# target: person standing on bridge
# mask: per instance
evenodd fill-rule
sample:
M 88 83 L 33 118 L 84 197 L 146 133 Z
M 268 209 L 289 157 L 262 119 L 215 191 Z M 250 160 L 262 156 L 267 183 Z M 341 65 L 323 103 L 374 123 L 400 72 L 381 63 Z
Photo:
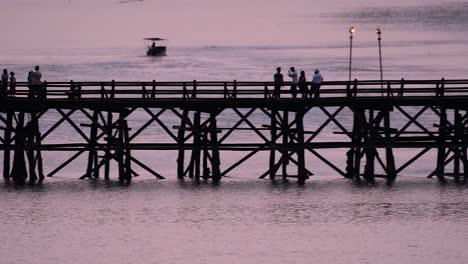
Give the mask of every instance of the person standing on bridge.
M 313 94 L 314 96 L 314 98 L 317 99 L 320 97 L 319 94 L 319 90 L 321 85 L 323 81 L 323 78 L 318 69 L 315 69 L 314 74 L 312 77 L 312 83 L 310 93 L 310 95 L 311 99 Z
M 3 73 L 1 77 L 1 89 L 0 93 L 2 96 L 6 94 L 8 85 L 8 71 L 7 69 L 3 69 Z
M 13 96 L 15 95 L 16 91 L 16 81 L 15 74 L 12 70 L 10 73 L 10 86 L 9 93 Z
M 288 73 L 288 76 L 292 78 L 291 89 L 291 93 L 293 98 L 296 98 L 297 94 L 297 93 L 298 75 L 294 67 L 291 67 Z
M 274 88 L 273 97 L 276 98 L 280 98 L 280 94 L 281 88 L 283 84 L 283 76 L 281 73 L 281 67 L 278 67 L 276 68 L 277 72 L 273 77 L 274 81 Z
M 307 84 L 305 73 L 306 72 L 302 71 L 300 73 L 299 80 L 298 84 L 299 90 L 302 96 L 302 98 L 306 98 L 308 93 L 308 89 Z
M 42 73 L 40 72 L 40 68 L 39 66 L 35 66 L 35 70 L 30 74 L 31 84 L 31 88 L 33 96 L 34 97 L 40 97 L 40 94 L 42 94 L 42 81 L 41 83 Z

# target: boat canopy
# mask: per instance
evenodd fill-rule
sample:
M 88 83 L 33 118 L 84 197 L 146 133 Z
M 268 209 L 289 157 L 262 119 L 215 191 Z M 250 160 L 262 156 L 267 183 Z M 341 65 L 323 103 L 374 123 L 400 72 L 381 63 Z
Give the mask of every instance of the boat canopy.
M 144 38 L 144 40 L 151 41 L 163 41 L 167 39 L 157 38 Z

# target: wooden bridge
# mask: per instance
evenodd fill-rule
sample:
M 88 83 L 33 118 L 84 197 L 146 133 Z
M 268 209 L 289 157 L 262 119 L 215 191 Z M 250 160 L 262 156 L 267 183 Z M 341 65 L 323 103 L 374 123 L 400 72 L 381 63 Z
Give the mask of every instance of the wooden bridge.
M 87 166 L 81 179 L 99 177 L 103 171 L 103 177 L 109 180 L 111 161 L 117 164 L 119 180 L 127 182 L 137 175 L 136 166 L 162 180 L 164 178 L 159 172 L 132 155 L 132 151 L 177 151 L 177 176 L 218 181 L 259 152 L 269 152 L 269 164 L 260 178 L 296 177 L 301 184 L 312 175 L 317 162 L 311 163 L 305 154 L 312 156 L 344 177 L 360 181 L 373 182 L 376 177 L 383 177 L 391 184 L 399 174 L 433 148 L 437 151 L 434 167 L 428 177 L 436 176 L 441 182 L 451 176 L 456 181 L 468 181 L 467 149 L 468 145 L 468 80 L 401 80 L 382 81 L 324 82 L 320 89 L 320 98 L 311 98 L 300 94 L 294 98 L 289 91 L 289 83 L 284 84 L 279 99 L 274 95 L 273 83 L 269 82 L 80 82 L 44 82 L 42 86 L 29 89 L 25 83 L 18 83 L 14 95 L 3 85 L 0 96 L 0 128 L 4 131 L 0 141 L 0 148 L 3 152 L 3 176 L 19 184 L 41 182 L 45 177 L 41 153 L 53 151 L 74 153 L 46 175 L 53 176 L 83 155 L 87 155 Z M 50 134 L 66 123 L 81 142 L 48 142 Z M 346 162 L 339 164 L 332 163 L 321 152 L 326 149 L 341 149 Z M 415 149 L 417 153 L 401 164 L 396 164 L 394 153 L 396 149 Z M 142 133 L 155 125 L 162 133 L 161 140 L 141 140 Z M 241 151 L 243 156 L 229 166 L 223 166 L 222 157 L 228 151 Z M 128 127 L 137 111 L 146 118 L 133 127 Z M 255 135 L 234 140 L 229 140 L 238 132 Z

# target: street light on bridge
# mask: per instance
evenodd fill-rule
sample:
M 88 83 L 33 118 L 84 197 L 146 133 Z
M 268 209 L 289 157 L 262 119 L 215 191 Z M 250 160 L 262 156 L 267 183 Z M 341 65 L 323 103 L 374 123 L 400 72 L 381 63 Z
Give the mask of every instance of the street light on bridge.
M 381 44 L 381 35 L 382 33 L 379 27 L 378 29 L 377 27 L 376 32 L 378 36 L 379 55 L 380 69 L 380 73 L 381 89 L 382 97 L 383 95 L 383 72 L 382 61 Z
M 350 42 L 350 46 L 349 63 L 349 82 L 351 82 L 352 63 L 352 47 L 353 33 L 355 32 L 355 28 L 356 27 L 352 26 L 349 28 L 349 32 L 350 36 L 349 35 Z

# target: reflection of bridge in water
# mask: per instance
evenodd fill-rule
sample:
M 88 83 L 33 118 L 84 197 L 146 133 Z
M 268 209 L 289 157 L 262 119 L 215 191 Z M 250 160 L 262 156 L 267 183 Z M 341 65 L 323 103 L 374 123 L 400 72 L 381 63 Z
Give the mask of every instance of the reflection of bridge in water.
M 403 171 L 432 149 L 437 149 L 436 164 L 428 177 L 436 176 L 442 181 L 451 176 L 457 181 L 468 181 L 467 147 L 468 143 L 468 80 L 385 81 L 326 82 L 321 86 L 319 99 L 293 98 L 284 86 L 280 99 L 273 98 L 272 83 L 254 82 L 91 82 L 45 83 L 40 98 L 28 98 L 28 90 L 24 83 L 18 83 L 15 96 L 1 96 L 1 119 L 4 132 L 0 140 L 0 148 L 4 151 L 3 174 L 6 179 L 12 178 L 17 183 L 42 181 L 44 176 L 41 152 L 58 151 L 75 153 L 58 167 L 47 173 L 52 176 L 83 155 L 87 155 L 87 166 L 81 179 L 99 177 L 103 171 L 105 180 L 109 178 L 111 161 L 117 162 L 119 181 L 129 181 L 137 174 L 136 167 L 163 179 L 161 175 L 153 168 L 132 156 L 132 151 L 178 151 L 177 174 L 179 178 L 187 177 L 219 180 L 258 153 L 269 151 L 269 164 L 260 178 L 295 177 L 301 184 L 312 175 L 309 159 L 315 158 L 346 178 L 372 182 L 377 177 L 384 177 L 390 184 Z M 70 125 L 81 142 L 48 143 L 51 134 L 64 124 Z M 159 142 L 140 142 L 143 131 L 155 126 L 164 132 L 165 138 Z M 322 153 L 326 149 L 342 149 L 346 160 L 345 164 L 334 164 Z M 239 151 L 245 154 L 229 166 L 221 166 L 222 155 L 228 151 Z M 397 165 L 393 154 L 396 149 L 415 149 L 414 155 Z M 137 111 L 144 113 L 147 119 L 136 127 L 129 127 L 128 122 Z M 41 121 L 46 114 L 54 111 L 56 119 L 47 129 Z M 232 140 L 239 133 L 251 133 L 248 140 L 243 137 Z M 230 118 L 223 117 L 229 111 Z

